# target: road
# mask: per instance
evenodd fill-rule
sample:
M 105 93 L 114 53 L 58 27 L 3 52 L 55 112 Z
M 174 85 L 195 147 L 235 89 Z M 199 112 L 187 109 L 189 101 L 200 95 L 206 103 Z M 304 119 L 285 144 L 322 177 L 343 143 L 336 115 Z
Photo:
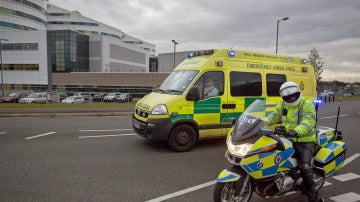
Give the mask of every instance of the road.
M 192 151 L 184 153 L 176 153 L 169 150 L 166 145 L 146 140 L 134 134 L 131 125 L 131 116 L 108 116 L 96 117 L 88 116 L 28 117 L 0 118 L 0 201 L 166 201 L 170 202 L 197 201 L 212 201 L 212 194 L 214 186 L 214 181 L 221 170 L 229 166 L 224 154 L 226 147 L 224 139 L 203 140 Z M 360 121 L 360 101 L 349 101 L 342 104 L 339 122 L 339 129 L 343 131 L 344 138 L 348 145 L 347 158 L 347 164 L 333 176 L 327 179 L 326 186 L 318 193 L 327 201 L 360 201 L 360 134 L 358 129 Z M 323 126 L 335 127 L 338 103 L 327 103 L 319 108 L 318 125 Z M 266 201 L 307 201 L 305 196 L 297 192 L 289 195 Z M 255 193 L 251 201 L 263 201 Z

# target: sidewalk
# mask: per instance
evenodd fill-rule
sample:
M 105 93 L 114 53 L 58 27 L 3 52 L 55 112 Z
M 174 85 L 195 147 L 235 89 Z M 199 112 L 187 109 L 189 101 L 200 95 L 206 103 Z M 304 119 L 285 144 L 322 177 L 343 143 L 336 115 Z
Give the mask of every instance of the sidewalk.
M 134 110 L 133 108 L 117 108 L 112 108 L 4 108 L 0 109 L 0 117 L 45 117 L 66 116 L 114 116 L 127 115 L 131 115 Z

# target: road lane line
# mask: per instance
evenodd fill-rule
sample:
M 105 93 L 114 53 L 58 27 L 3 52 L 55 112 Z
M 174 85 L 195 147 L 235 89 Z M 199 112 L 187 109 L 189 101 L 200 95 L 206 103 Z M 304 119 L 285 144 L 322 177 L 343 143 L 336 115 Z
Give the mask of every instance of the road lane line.
M 350 192 L 348 193 L 332 197 L 328 198 L 336 202 L 358 202 L 360 197 L 360 195 L 356 193 L 352 192 Z
M 124 136 L 133 136 L 137 134 L 116 134 L 114 135 L 106 135 L 92 136 L 79 136 L 79 139 L 88 138 L 98 138 L 109 137 Z
M 319 119 L 326 119 L 335 118 L 338 116 L 331 116 L 327 117 L 322 117 Z M 346 114 L 342 115 L 339 115 L 339 117 L 343 117 L 351 115 L 352 114 Z
M 107 130 L 79 130 L 79 132 L 107 132 L 122 131 L 131 131 L 134 129 L 109 129 Z
M 47 133 L 38 135 L 25 138 L 26 140 L 27 138 L 27 140 L 36 138 L 49 135 L 56 133 L 57 132 L 51 132 Z
M 356 159 L 356 158 L 360 156 L 360 154 L 359 153 L 355 153 L 355 154 L 345 160 L 343 167 L 352 161 Z
M 1 135 L 7 134 L 7 132 L 5 131 L 1 131 L 0 134 Z
M 216 183 L 215 179 L 214 181 L 207 182 L 187 189 L 176 192 L 166 195 L 153 199 L 152 199 L 145 202 L 158 202 L 166 200 L 181 195 L 198 190 L 215 184 Z
M 216 179 L 215 181 L 212 181 L 186 189 L 176 192 L 166 195 L 153 199 L 144 202 L 159 202 L 172 198 L 200 189 L 213 185 L 216 183 Z M 344 166 L 354 160 L 358 157 L 360 156 L 360 154 L 358 153 L 357 153 L 352 156 L 346 159 L 344 165 L 342 166 Z M 331 183 L 326 181 L 324 185 L 325 186 L 329 186 L 333 184 Z M 292 192 L 288 193 L 291 194 L 292 194 Z
M 345 173 L 347 174 L 338 175 L 333 177 L 333 178 L 338 180 L 342 182 L 343 182 L 355 179 L 360 178 L 360 175 L 359 175 L 352 173 Z

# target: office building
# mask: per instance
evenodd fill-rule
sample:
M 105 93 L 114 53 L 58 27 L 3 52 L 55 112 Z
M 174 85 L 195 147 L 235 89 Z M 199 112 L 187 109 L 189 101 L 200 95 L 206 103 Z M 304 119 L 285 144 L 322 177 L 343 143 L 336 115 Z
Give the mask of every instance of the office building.
M 155 45 L 129 35 L 118 29 L 84 16 L 79 11 L 69 11 L 51 4 L 51 1 L 43 0 L 0 0 L 0 47 L 2 71 L 1 81 L 4 91 L 19 90 L 41 90 L 51 88 L 55 85 L 52 80 L 53 73 L 87 72 L 112 73 L 133 72 L 149 72 L 149 58 L 156 55 Z

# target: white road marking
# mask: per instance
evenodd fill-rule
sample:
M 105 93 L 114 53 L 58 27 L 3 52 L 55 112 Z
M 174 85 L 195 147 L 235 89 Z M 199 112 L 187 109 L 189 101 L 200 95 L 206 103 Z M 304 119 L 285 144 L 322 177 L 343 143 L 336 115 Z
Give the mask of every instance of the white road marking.
M 360 175 L 359 175 L 352 173 L 345 173 L 347 174 L 338 175 L 333 177 L 333 178 L 338 180 L 342 182 L 343 182 L 355 179 L 360 178 Z
M 324 186 L 323 184 L 324 187 L 332 185 L 332 183 L 325 181 Z
M 27 138 L 27 140 L 36 138 L 49 135 L 56 133 L 57 132 L 51 132 L 47 133 L 38 135 L 25 138 L 26 140 Z
M 1 131 L 0 134 L 1 135 L 7 134 L 7 132 L 5 131 Z
M 354 202 L 359 201 L 360 197 L 360 195 L 356 193 L 352 192 L 350 192 L 348 193 L 332 197 L 330 199 L 337 202 Z
M 335 118 L 338 116 L 330 116 L 328 117 L 322 117 L 319 119 L 327 119 L 331 118 Z M 345 114 L 343 115 L 339 115 L 339 117 L 342 117 L 352 115 L 350 114 Z
M 215 181 L 216 180 L 205 183 L 189 188 L 176 192 L 166 195 L 153 199 L 146 201 L 147 202 L 158 202 L 166 200 L 181 195 L 198 190 L 199 189 L 213 185 L 217 182 Z
M 107 132 L 122 131 L 131 131 L 134 129 L 109 129 L 107 130 L 79 130 L 79 132 Z
M 343 167 L 352 161 L 356 159 L 356 158 L 360 156 L 360 154 L 359 153 L 355 153 L 355 154 L 345 160 Z
M 204 188 L 208 186 L 214 185 L 217 182 L 215 181 L 212 181 L 204 183 L 200 185 L 199 185 L 186 189 L 176 192 L 166 195 L 153 199 L 146 201 L 147 202 L 158 202 L 166 200 L 181 195 Z M 360 154 L 357 153 L 345 160 L 344 166 L 346 165 L 358 157 Z M 326 181 L 324 185 L 324 186 L 328 186 L 333 184 L 331 183 Z M 288 193 L 290 194 L 291 193 L 292 195 L 292 192 Z
M 79 139 L 88 138 L 98 138 L 109 137 L 124 136 L 133 136 L 137 134 L 116 134 L 114 135 L 106 135 L 92 136 L 79 136 Z

